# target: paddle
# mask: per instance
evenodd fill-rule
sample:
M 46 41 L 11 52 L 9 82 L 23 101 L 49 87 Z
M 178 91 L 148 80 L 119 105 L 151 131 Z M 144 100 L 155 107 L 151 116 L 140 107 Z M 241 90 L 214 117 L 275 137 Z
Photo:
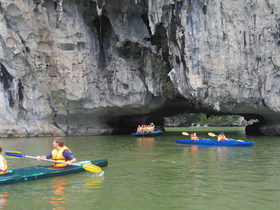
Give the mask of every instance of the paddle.
M 97 173 L 103 172 L 102 171 L 101 167 L 91 164 L 80 164 L 72 163 L 68 163 L 52 160 L 41 158 L 40 160 L 52 162 L 67 164 L 69 165 L 80 166 L 86 170 L 90 172 Z M 20 152 L 16 151 L 8 151 L 4 154 L 12 158 L 22 158 L 24 157 L 34 159 L 38 159 L 37 157 L 25 155 Z
M 212 137 L 216 137 L 217 135 L 211 132 L 209 132 L 208 135 Z M 239 140 L 231 139 L 227 139 L 229 140 L 233 140 L 241 142 L 245 142 L 243 140 Z
M 211 132 L 209 132 L 208 135 L 212 137 L 216 137 L 217 135 Z
M 185 132 L 182 132 L 182 136 L 183 135 L 189 136 L 189 133 Z

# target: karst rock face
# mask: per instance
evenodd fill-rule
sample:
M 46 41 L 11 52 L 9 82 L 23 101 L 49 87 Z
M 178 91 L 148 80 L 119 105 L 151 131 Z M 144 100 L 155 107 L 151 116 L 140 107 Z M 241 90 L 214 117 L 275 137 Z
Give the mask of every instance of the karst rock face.
M 280 7 L 279 0 L 199 0 L 195 1 L 187 0 L 48 0 L 0 0 L 0 136 L 31 136 L 108 134 L 124 128 L 136 128 L 137 123 L 149 118 L 170 115 L 185 111 L 199 111 L 211 114 L 239 114 L 249 118 L 260 118 L 259 130 L 266 135 L 280 135 Z

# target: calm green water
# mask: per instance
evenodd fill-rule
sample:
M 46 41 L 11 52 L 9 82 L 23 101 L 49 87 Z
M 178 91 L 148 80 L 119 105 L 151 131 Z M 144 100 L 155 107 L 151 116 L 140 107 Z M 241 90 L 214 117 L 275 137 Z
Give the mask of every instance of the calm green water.
M 108 167 L 104 168 L 105 173 L 104 177 L 95 177 L 89 172 L 10 185 L 0 186 L 0 209 L 53 209 L 57 210 L 70 209 L 101 209 L 107 210 L 111 209 L 122 210 L 131 209 L 135 210 L 150 209 L 180 209 L 199 210 L 250 209 L 259 210 L 268 209 L 272 210 L 279 209 L 280 203 L 280 151 L 280 137 L 246 137 L 242 128 L 169 128 L 167 135 L 156 137 L 139 138 L 128 135 L 117 136 L 66 137 L 66 143 L 73 151 L 78 160 L 93 160 L 106 158 L 110 161 Z M 255 141 L 255 147 L 223 147 L 187 146 L 176 144 L 174 139 L 186 137 L 181 135 L 181 131 L 190 131 L 195 129 L 200 137 L 206 138 L 208 131 L 215 132 L 224 131 L 227 137 Z M 48 153 L 52 148 L 52 138 L 23 138 L 19 139 L 0 139 L 0 145 L 6 150 L 18 150 L 27 155 L 40 155 Z M 49 163 L 25 158 L 19 159 L 7 159 L 10 169 L 36 165 L 49 165 Z

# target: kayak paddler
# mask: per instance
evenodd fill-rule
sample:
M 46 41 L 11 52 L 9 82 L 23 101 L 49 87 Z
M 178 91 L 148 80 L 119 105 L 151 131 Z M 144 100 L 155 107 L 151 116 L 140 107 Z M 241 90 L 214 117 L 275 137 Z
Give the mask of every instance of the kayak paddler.
M 48 159 L 52 158 L 54 160 L 61 162 L 65 162 L 65 164 L 61 163 L 54 163 L 53 166 L 56 167 L 63 167 L 67 166 L 67 163 L 73 163 L 77 161 L 77 159 L 73 156 L 72 152 L 68 147 L 64 145 L 64 139 L 60 137 L 55 137 L 52 144 L 53 144 L 54 149 L 48 154 L 44 156 L 37 156 L 37 159 L 40 160 L 41 158 L 44 159 Z
M 0 147 L 0 174 L 4 174 L 7 173 L 8 167 L 7 163 L 5 159 L 2 155 L 1 152 L 2 154 L 2 147 Z
M 199 140 L 199 138 L 198 138 L 196 133 L 191 133 L 190 137 L 192 141 L 193 140 Z
M 218 134 L 218 142 L 227 140 L 227 139 L 223 132 L 220 132 L 219 136 Z

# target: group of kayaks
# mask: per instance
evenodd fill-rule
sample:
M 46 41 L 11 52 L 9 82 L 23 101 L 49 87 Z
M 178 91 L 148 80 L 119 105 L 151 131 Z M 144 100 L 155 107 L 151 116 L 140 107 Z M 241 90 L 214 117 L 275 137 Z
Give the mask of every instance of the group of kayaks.
M 216 146 L 253 146 L 254 144 L 254 142 L 249 141 L 237 140 L 231 139 L 223 141 L 212 140 L 206 139 L 193 140 L 189 139 L 176 139 L 176 143 L 183 144 L 203 145 Z M 162 131 L 157 130 L 153 132 L 141 132 L 131 133 L 131 135 L 138 136 L 156 136 L 164 134 Z M 217 136 L 213 133 L 208 133 L 208 135 L 213 136 L 211 137 Z M 183 135 L 187 135 L 188 136 L 189 134 L 185 132 L 182 132 Z
M 96 169 L 91 167 L 93 165 L 97 167 L 104 167 L 108 165 L 108 159 L 102 159 L 100 160 L 90 161 L 86 161 L 75 163 L 75 165 L 68 166 L 66 167 L 58 168 L 51 166 L 41 166 L 41 165 L 22 168 L 13 170 L 9 170 L 8 173 L 0 175 L 0 185 L 12 184 L 22 182 L 35 180 L 40 179 L 53 177 L 77 173 L 87 170 L 92 172 Z M 176 139 L 176 143 L 181 144 L 199 145 L 220 146 L 253 146 L 254 142 L 239 140 L 234 140 L 232 139 L 218 142 L 217 140 L 201 139 L 197 140 L 185 139 Z M 130 135 L 139 136 L 156 136 L 161 135 L 165 132 L 157 130 L 153 132 L 141 132 L 133 133 Z M 85 167 L 89 164 L 90 168 Z M 183 132 L 183 135 L 186 135 L 186 132 Z

